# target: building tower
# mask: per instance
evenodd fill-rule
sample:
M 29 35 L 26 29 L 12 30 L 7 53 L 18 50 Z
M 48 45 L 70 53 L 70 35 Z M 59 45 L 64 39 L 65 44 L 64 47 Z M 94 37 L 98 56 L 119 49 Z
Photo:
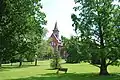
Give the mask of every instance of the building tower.
M 56 21 L 55 26 L 53 32 L 53 33 L 59 40 L 59 31 L 57 26 L 57 22 Z

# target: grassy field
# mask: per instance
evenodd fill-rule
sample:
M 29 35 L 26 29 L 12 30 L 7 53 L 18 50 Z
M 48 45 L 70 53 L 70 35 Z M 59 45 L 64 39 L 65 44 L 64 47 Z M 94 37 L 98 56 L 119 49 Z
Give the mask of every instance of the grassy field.
M 50 70 L 49 63 L 51 61 L 40 61 L 38 64 L 38 66 L 34 66 L 34 64 L 28 63 L 24 63 L 24 66 L 22 68 L 18 68 L 17 65 L 17 63 L 14 63 L 13 66 L 10 66 L 10 64 L 3 65 L 3 67 L 4 68 L 0 69 L 0 80 L 120 80 L 120 67 L 113 66 L 109 66 L 108 69 L 109 73 L 113 74 L 109 76 L 100 76 L 98 75 L 99 71 L 99 69 L 98 68 L 88 64 L 89 63 L 73 64 L 62 64 L 62 67 L 68 68 L 69 69 L 67 74 L 65 74 L 62 72 L 60 72 L 57 76 L 56 71 L 57 70 Z

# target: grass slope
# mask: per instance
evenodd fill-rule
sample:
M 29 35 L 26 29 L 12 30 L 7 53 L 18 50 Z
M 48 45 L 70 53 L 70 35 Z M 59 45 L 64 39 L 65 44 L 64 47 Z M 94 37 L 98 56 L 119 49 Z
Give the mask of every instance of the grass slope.
M 40 61 L 38 64 L 38 66 L 34 66 L 34 64 L 28 63 L 24 63 L 22 68 L 18 68 L 17 65 L 19 64 L 15 63 L 14 62 L 13 66 L 10 66 L 10 64 L 3 65 L 3 67 L 4 68 L 0 69 L 0 80 L 120 80 L 120 67 L 112 66 L 111 65 L 108 69 L 109 72 L 113 74 L 114 75 L 106 76 L 98 76 L 99 70 L 99 68 L 93 66 L 88 64 L 89 63 L 73 64 L 62 64 L 62 67 L 65 67 L 69 69 L 67 74 L 62 73 L 64 72 L 59 72 L 61 73 L 57 75 L 56 72 L 56 70 L 50 70 L 49 63 L 49 61 Z

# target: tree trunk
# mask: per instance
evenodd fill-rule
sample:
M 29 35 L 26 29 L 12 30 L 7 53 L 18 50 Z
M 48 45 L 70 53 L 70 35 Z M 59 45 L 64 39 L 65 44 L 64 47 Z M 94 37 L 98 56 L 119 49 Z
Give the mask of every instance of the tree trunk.
M 22 65 L 22 55 L 20 55 L 19 61 L 20 59 L 19 63 L 20 61 L 19 67 L 23 66 Z
M 2 60 L 0 58 L 0 69 L 2 66 Z
M 100 67 L 100 71 L 99 75 L 109 75 L 108 71 L 107 70 L 107 66 L 102 66 Z
M 37 59 L 35 59 L 35 66 L 37 66 Z
M 13 62 L 12 59 L 10 61 L 12 67 Z
M 103 58 L 101 61 L 100 71 L 99 75 L 109 75 L 108 71 L 107 70 L 108 65 L 107 67 L 106 63 L 106 60 Z
M 12 61 L 11 63 L 11 67 L 13 65 Z
M 2 58 L 0 58 L 0 69 L 2 66 Z
M 20 61 L 19 67 L 23 66 L 22 65 L 22 61 Z

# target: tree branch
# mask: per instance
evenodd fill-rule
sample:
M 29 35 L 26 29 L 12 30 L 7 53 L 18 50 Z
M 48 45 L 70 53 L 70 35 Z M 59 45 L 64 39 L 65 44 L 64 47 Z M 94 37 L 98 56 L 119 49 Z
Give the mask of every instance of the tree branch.
M 99 68 L 100 68 L 100 65 L 95 64 L 91 64 L 93 65 Z
M 108 60 L 110 61 L 107 63 L 107 66 L 110 65 L 115 62 L 118 58 L 116 58 L 112 61 Z

